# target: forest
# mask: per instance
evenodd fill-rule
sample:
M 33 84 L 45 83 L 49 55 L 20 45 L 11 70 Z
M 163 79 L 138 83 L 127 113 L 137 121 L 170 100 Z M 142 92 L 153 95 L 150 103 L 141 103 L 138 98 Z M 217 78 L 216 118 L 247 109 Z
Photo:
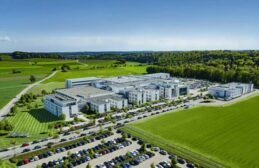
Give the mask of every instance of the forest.
M 138 52 L 87 52 L 65 53 L 40 53 L 14 52 L 9 55 L 14 59 L 41 58 L 75 59 L 81 60 L 94 59 L 105 59 L 125 61 L 134 61 L 142 63 L 146 63 L 152 65 L 152 66 L 147 69 L 147 73 L 162 72 L 169 72 L 172 76 L 181 77 L 186 77 L 193 78 L 210 80 L 211 81 L 223 83 L 235 81 L 236 82 L 247 82 L 245 83 L 253 82 L 257 88 L 259 85 L 259 51 L 255 50 L 236 51 L 224 50 L 213 50 L 209 51 L 179 51 L 157 52 L 148 51 Z

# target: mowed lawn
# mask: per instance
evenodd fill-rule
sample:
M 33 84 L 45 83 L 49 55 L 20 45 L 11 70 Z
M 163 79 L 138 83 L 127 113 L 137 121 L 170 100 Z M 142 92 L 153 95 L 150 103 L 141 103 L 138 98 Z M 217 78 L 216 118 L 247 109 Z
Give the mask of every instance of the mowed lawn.
M 48 129 L 48 125 L 58 120 L 59 119 L 45 110 L 43 108 L 42 104 L 40 104 L 40 100 L 36 100 L 38 101 L 31 103 L 31 106 L 34 107 L 36 103 L 40 106 L 37 109 L 33 108 L 31 110 L 27 110 L 26 107 L 24 107 L 20 108 L 18 113 L 14 116 L 9 117 L 5 118 L 12 124 L 14 128 L 12 132 L 27 133 L 28 133 L 30 137 L 28 138 L 16 138 L 14 139 L 18 142 L 16 143 L 19 144 L 27 142 L 48 136 L 48 132 L 53 132 L 54 134 L 55 130 L 53 129 Z M 13 138 L 1 137 L 0 138 L 0 147 L 5 147 L 10 146 L 10 143 Z
M 129 125 L 130 129 L 124 128 L 134 134 L 145 137 L 145 134 L 154 139 L 158 139 L 153 141 L 159 144 L 161 140 L 167 143 L 170 143 L 179 146 L 217 161 L 226 166 L 233 167 L 258 167 L 259 163 L 258 155 L 259 157 L 259 95 L 251 98 L 231 105 L 214 107 L 203 106 L 166 114 L 141 121 Z M 136 128 L 137 132 L 133 131 Z

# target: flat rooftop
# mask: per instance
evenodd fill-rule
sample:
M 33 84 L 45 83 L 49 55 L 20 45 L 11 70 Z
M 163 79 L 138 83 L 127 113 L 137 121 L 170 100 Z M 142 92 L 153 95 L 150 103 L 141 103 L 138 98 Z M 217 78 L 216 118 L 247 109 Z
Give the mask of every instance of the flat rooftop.
M 76 100 L 67 96 L 56 94 L 51 94 L 46 96 L 48 97 L 55 100 L 59 102 L 66 103 L 71 103 L 76 101 Z
M 123 83 L 132 82 L 144 80 L 145 79 L 142 79 L 132 75 L 133 76 L 120 76 L 116 77 L 104 78 L 104 80 L 119 84 Z
M 92 77 L 86 77 L 84 78 L 78 78 L 66 79 L 71 81 L 73 82 L 80 81 L 87 81 L 98 80 L 102 78 Z
M 100 104 L 104 104 L 108 102 L 108 100 L 112 99 L 113 100 L 118 101 L 126 99 L 122 96 L 120 95 L 112 94 L 114 95 L 108 95 L 92 98 L 89 99 L 92 103 L 100 105 Z
M 62 89 L 56 90 L 56 92 L 61 94 L 76 98 L 85 98 L 83 99 L 94 97 L 107 95 L 114 94 L 114 92 L 109 91 L 96 88 L 97 87 L 85 86 L 77 86 L 79 87 L 75 87 L 67 89 Z

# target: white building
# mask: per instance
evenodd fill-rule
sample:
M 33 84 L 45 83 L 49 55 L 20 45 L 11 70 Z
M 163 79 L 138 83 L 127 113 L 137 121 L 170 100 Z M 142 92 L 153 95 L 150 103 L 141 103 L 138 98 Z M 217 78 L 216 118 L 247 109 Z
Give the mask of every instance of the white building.
M 160 98 L 167 99 L 172 99 L 176 97 L 183 96 L 185 96 L 189 94 L 189 87 L 185 85 L 173 83 L 163 83 L 159 85 L 160 97 Z
M 253 91 L 253 84 L 237 83 L 229 83 L 229 84 L 214 86 L 209 88 L 208 90 L 209 94 L 210 94 L 216 97 L 217 98 L 228 99 L 232 99 L 238 97 L 242 95 L 250 92 Z
M 101 79 L 100 78 L 92 77 L 89 77 L 85 78 L 79 78 L 71 79 L 67 79 L 65 83 L 66 88 L 71 88 L 75 86 L 91 86 L 92 83 L 97 81 Z
M 113 94 L 115 95 L 110 95 L 98 97 L 92 98 L 87 100 L 87 101 L 90 106 L 91 110 L 95 112 L 102 113 L 110 111 L 112 107 L 119 109 L 120 109 L 124 108 L 128 106 L 128 100 L 119 95 Z
M 78 113 L 86 104 L 90 104 L 90 109 L 96 112 L 101 113 L 105 112 L 110 111 L 112 107 L 119 109 L 123 108 L 128 106 L 128 103 L 135 104 L 141 104 L 145 103 L 149 101 L 156 101 L 160 99 L 172 99 L 179 96 L 184 96 L 189 94 L 189 87 L 185 85 L 178 80 L 171 77 L 169 73 L 154 73 L 156 74 L 138 75 L 136 76 L 132 75 L 115 77 L 105 78 L 98 78 L 94 77 L 82 78 L 70 79 L 66 80 L 66 89 L 60 89 L 55 91 L 56 93 L 45 97 L 45 109 L 58 116 L 62 113 L 65 113 L 68 117 Z M 243 88 L 244 91 L 248 88 Z M 66 98 L 70 98 L 67 101 Z
M 78 113 L 78 107 L 76 99 L 73 99 L 73 98 L 58 94 L 52 94 L 44 97 L 44 105 L 45 109 L 54 115 L 58 117 L 63 113 L 66 115 L 66 119 L 67 119 Z
M 146 94 L 144 90 L 142 89 L 132 89 L 128 91 L 128 99 L 129 103 L 134 104 L 141 104 L 146 103 Z
M 123 98 L 122 96 L 118 95 L 113 92 L 89 86 L 77 86 L 79 87 L 74 87 L 67 89 L 60 89 L 55 91 L 56 93 L 54 94 L 45 96 L 44 102 L 44 106 L 46 110 L 53 114 L 59 117 L 62 113 L 66 114 L 67 118 L 71 117 L 75 114 L 79 114 L 78 113 L 87 103 L 91 105 L 90 106 L 91 110 L 100 113 L 106 112 L 111 110 L 111 107 L 114 107 L 118 109 L 121 109 L 128 106 L 128 102 L 127 99 Z
M 145 91 L 146 97 L 146 101 L 156 101 L 160 99 L 160 94 L 158 89 L 152 88 L 146 88 L 144 89 Z

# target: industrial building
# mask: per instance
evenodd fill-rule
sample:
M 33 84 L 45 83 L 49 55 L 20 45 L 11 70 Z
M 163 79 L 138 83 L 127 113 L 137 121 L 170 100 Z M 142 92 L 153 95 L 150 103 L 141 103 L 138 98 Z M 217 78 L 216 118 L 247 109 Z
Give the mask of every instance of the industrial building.
M 213 95 L 215 97 L 221 99 L 232 99 L 238 97 L 242 95 L 253 91 L 253 84 L 239 83 L 228 83 L 223 85 L 213 86 L 208 89 L 209 94 Z
M 154 73 L 156 74 L 122 76 L 106 78 L 98 78 L 94 77 L 71 79 L 66 80 L 66 89 L 61 89 L 55 90 L 55 93 L 50 95 L 45 96 L 44 100 L 45 109 L 57 116 L 61 115 L 61 113 L 65 113 L 67 117 L 71 117 L 76 114 L 87 104 L 88 104 L 91 110 L 98 113 L 109 112 L 112 108 L 121 109 L 127 107 L 128 103 L 133 104 L 142 104 L 147 102 L 156 101 L 160 99 L 172 99 L 176 98 L 180 96 L 184 96 L 189 94 L 189 87 L 180 81 L 173 78 L 167 73 Z

